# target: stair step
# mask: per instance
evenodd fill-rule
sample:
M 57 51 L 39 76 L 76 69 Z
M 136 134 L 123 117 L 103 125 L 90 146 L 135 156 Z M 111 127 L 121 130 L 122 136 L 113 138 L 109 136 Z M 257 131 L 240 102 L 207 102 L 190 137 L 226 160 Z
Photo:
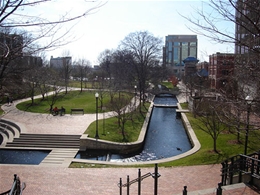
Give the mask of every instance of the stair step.
M 52 148 L 69 148 L 78 149 L 80 146 L 80 139 L 81 135 L 72 135 L 54 134 L 30 134 L 22 133 L 19 138 L 14 138 L 12 142 L 8 142 L 6 143 L 6 147 L 23 147 Z
M 79 145 L 55 145 L 41 144 L 42 145 L 38 144 L 37 145 L 27 144 L 6 144 L 6 147 L 32 147 L 36 148 L 34 147 L 39 148 L 79 148 Z

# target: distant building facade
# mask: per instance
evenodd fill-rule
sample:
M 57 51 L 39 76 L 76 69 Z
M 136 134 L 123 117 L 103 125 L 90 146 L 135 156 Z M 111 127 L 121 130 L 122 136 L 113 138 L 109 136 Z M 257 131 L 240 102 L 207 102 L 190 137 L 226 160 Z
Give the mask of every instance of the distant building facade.
M 43 66 L 42 58 L 38 56 L 36 56 L 24 55 L 22 58 L 22 63 L 27 66 L 30 67 L 34 66 L 41 67 Z
M 213 54 L 209 56 L 208 74 L 209 74 L 208 77 L 210 84 L 210 88 L 213 89 L 218 89 L 225 86 L 229 80 L 230 76 L 233 74 L 234 70 L 234 64 L 235 56 L 234 54 L 226 53 L 221 53 L 217 52 L 216 54 Z
M 12 34 L 0 33 L 0 47 L 1 47 L 0 51 L 0 55 L 8 57 L 8 56 L 12 56 L 12 58 L 14 58 L 22 56 L 23 50 L 23 37 L 20 35 L 16 34 Z
M 51 56 L 50 62 L 50 66 L 51 68 L 55 68 L 59 69 L 65 66 L 66 65 L 70 65 L 68 66 L 72 65 L 72 57 L 61 57 L 53 58 L 53 56 Z
M 202 70 L 206 70 L 208 73 L 208 69 L 209 63 L 205 61 L 203 62 L 199 62 L 196 66 L 196 68 L 198 72 Z
M 198 44 L 197 35 L 167 35 L 165 39 L 165 45 L 163 49 L 163 62 L 166 67 L 170 67 L 173 69 L 174 73 L 178 78 L 182 78 L 184 74 L 184 65 L 183 60 L 189 57 L 192 57 L 197 58 L 197 50 Z

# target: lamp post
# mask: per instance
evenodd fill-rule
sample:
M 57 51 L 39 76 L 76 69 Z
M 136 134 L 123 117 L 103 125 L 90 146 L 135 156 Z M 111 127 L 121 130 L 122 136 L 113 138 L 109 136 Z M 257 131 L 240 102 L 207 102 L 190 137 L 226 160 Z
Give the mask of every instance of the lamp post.
M 135 91 L 135 108 L 136 106 L 136 97 L 137 93 L 136 95 L 137 88 L 136 84 L 134 87 Z
M 96 133 L 95 138 L 98 139 L 99 139 L 98 130 L 98 100 L 99 94 L 97 93 L 95 93 L 96 103 Z
M 249 119 L 251 107 L 252 99 L 250 96 L 248 96 L 245 98 L 247 105 L 247 114 L 246 127 L 245 142 L 244 155 L 247 155 L 248 139 L 249 129 Z

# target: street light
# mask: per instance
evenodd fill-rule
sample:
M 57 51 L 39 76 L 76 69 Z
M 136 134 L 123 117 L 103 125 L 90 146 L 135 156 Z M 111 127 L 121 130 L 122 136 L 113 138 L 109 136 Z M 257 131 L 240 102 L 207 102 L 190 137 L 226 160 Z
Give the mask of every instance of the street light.
M 95 95 L 96 101 L 96 133 L 95 138 L 98 139 L 99 139 L 98 130 L 98 99 L 99 95 L 96 91 Z
M 134 86 L 135 92 L 135 108 L 136 106 L 136 97 L 137 93 L 136 95 L 137 90 L 137 86 L 136 85 Z
M 251 107 L 252 100 L 253 101 L 251 96 L 247 96 L 245 99 L 247 104 L 247 115 L 246 126 L 245 145 L 244 151 L 244 155 L 247 155 L 248 137 L 249 131 L 249 119 Z

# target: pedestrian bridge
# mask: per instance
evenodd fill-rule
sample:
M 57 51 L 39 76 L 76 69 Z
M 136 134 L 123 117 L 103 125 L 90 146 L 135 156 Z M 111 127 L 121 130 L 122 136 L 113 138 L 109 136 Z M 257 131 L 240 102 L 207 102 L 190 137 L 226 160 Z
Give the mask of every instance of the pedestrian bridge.
M 178 108 L 177 104 L 175 105 L 171 105 L 159 104 L 155 104 L 152 106 L 157 107 L 168 108 L 166 107 L 170 108 Z

